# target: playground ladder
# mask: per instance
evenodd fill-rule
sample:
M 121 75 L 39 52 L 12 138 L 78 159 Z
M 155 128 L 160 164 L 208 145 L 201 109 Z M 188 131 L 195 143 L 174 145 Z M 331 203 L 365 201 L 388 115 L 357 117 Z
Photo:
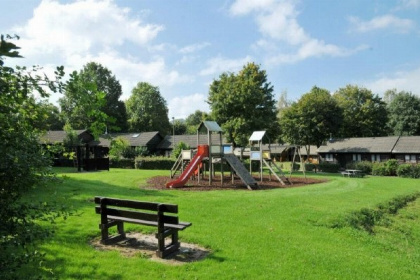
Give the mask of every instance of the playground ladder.
M 183 167 L 183 161 L 182 154 L 181 152 L 177 159 L 172 168 L 171 167 L 170 178 L 173 178 L 178 170 L 182 169 Z
M 282 185 L 286 185 L 286 183 L 290 185 L 293 185 L 285 175 L 281 169 L 274 163 L 271 160 L 267 161 L 264 158 L 263 160 L 265 164 L 278 180 Z M 277 172 L 274 171 L 273 166 L 274 166 Z M 278 171 L 279 175 L 277 173 Z

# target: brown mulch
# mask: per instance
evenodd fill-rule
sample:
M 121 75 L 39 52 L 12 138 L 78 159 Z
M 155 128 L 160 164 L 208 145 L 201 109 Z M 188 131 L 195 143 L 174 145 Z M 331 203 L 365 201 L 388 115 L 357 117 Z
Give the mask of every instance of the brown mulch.
M 240 179 L 235 177 L 232 183 L 231 176 L 224 176 L 222 185 L 221 176 L 214 177 L 210 186 L 208 176 L 203 177 L 199 181 L 193 178 L 189 180 L 185 186 L 176 188 L 177 190 L 190 191 L 199 191 L 222 190 L 249 190 Z M 282 185 L 275 177 L 266 175 L 261 182 L 259 177 L 254 176 L 254 178 L 257 182 L 258 186 L 252 190 L 265 190 L 283 188 L 300 187 L 324 182 L 328 181 L 325 179 L 321 179 L 298 177 L 294 177 L 288 178 L 291 184 Z M 153 189 L 166 190 L 166 183 L 175 180 L 170 178 L 167 176 L 156 176 L 149 179 L 146 186 L 142 186 L 142 188 Z

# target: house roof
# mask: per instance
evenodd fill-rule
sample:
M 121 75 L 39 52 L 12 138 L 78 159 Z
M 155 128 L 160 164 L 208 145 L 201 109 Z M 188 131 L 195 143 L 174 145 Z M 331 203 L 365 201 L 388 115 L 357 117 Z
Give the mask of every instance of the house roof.
M 60 130 L 62 131 L 48 131 L 40 137 L 40 142 L 42 143 L 51 144 L 58 143 L 62 143 L 65 139 L 67 135 L 66 131 Z M 86 130 L 75 130 L 76 134 L 80 137 L 83 133 L 90 133 Z
M 128 141 L 130 145 L 131 146 L 135 147 L 140 146 L 147 146 L 152 139 L 157 135 L 162 139 L 163 138 L 158 131 L 154 131 L 156 132 L 143 132 L 139 133 L 135 132 L 131 133 L 115 133 L 103 135 L 100 136 L 97 145 L 103 146 L 106 147 L 110 147 L 111 143 L 112 140 L 118 137 L 120 137 Z
M 407 154 L 408 153 L 420 153 L 420 136 L 401 136 L 395 146 L 392 152 L 393 153 L 403 153 Z
M 389 137 L 376 137 L 354 138 L 337 139 L 328 143 L 318 148 L 318 153 L 391 153 L 398 140 L 399 136 L 391 136 Z
M 197 146 L 197 135 L 167 135 L 159 144 L 156 149 L 167 150 L 173 149 L 173 143 L 177 144 L 178 143 L 182 141 L 183 142 L 192 148 L 196 148 Z M 208 139 L 207 135 L 200 135 L 199 140 L 199 145 L 207 145 L 208 143 Z M 220 145 L 220 138 L 218 135 L 214 135 L 210 134 L 211 136 L 212 144 L 216 145 Z M 222 139 L 222 143 L 227 143 L 226 139 Z

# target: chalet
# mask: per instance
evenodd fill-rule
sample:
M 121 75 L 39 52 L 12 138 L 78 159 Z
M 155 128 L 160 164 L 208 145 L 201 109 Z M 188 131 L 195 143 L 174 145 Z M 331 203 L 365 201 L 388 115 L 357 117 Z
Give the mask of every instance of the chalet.
M 318 153 L 322 161 L 337 163 L 344 167 L 348 162 L 365 161 L 379 162 L 391 159 L 396 159 L 402 162 L 418 163 L 420 160 L 420 136 L 390 136 L 388 137 L 371 137 L 357 138 L 335 139 L 318 148 Z
M 109 149 L 111 145 L 111 141 L 116 138 L 120 137 L 126 140 L 132 148 L 141 147 L 146 147 L 151 154 L 155 154 L 155 153 L 159 152 L 157 148 L 160 143 L 164 140 L 163 136 L 157 131 L 153 132 L 146 132 L 136 133 L 138 132 L 130 133 L 119 133 L 105 134 L 100 136 L 96 144 Z

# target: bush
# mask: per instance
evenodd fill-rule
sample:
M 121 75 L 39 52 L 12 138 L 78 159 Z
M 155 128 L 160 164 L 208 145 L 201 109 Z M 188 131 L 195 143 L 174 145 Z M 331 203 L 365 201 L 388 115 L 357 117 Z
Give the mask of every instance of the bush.
M 319 170 L 323 172 L 332 173 L 336 173 L 338 172 L 340 168 L 339 164 L 336 163 L 322 162 L 319 165 Z
M 135 163 L 134 159 L 124 159 L 110 158 L 110 168 L 121 168 L 134 169 L 135 167 Z
M 399 164 L 397 160 L 395 159 L 391 159 L 385 162 L 385 169 L 388 177 L 389 176 L 395 176 L 397 175 L 397 171 Z
M 317 167 L 318 166 L 312 163 L 306 163 L 305 166 L 305 170 L 308 171 L 316 171 Z
M 172 154 L 172 158 L 173 156 L 176 160 L 180 154 L 181 154 L 182 150 L 186 150 L 191 148 L 185 143 L 181 141 L 180 142 L 179 141 L 173 150 Z
M 397 171 L 397 175 L 400 177 L 411 177 L 412 169 L 412 165 L 410 164 L 402 164 L 398 166 Z
M 175 162 L 174 158 L 162 157 L 139 157 L 135 159 L 135 163 L 134 164 L 136 169 L 161 170 L 170 170 L 174 164 Z
M 298 163 L 293 163 L 293 171 L 298 171 L 300 168 L 300 164 Z
M 387 176 L 387 171 L 384 163 L 378 162 L 374 162 L 372 166 L 372 175 L 377 176 Z

